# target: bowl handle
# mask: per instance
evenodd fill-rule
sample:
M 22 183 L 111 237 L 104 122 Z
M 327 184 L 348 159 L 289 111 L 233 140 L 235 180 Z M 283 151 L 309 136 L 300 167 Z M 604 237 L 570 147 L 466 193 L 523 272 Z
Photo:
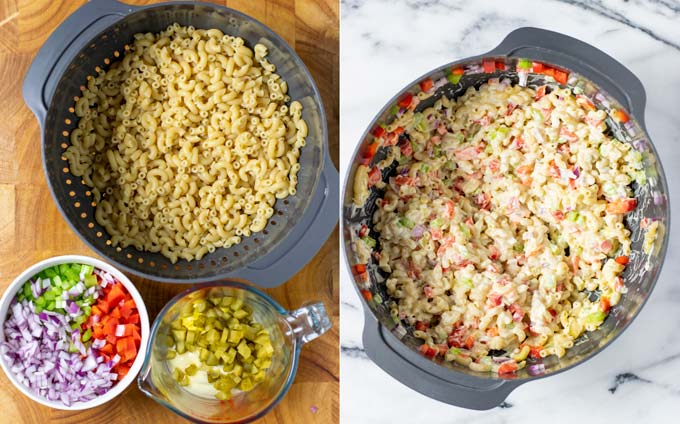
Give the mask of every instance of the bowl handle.
M 485 56 L 504 55 L 544 61 L 565 67 L 580 74 L 593 82 L 612 96 L 635 117 L 639 124 L 644 128 L 644 114 L 646 99 L 644 87 L 638 78 L 626 67 L 602 51 L 586 43 L 571 37 L 556 32 L 530 27 L 523 27 L 513 31 L 495 48 Z
M 235 278 L 246 279 L 261 287 L 269 288 L 278 286 L 286 282 L 310 260 L 314 257 L 327 239 L 337 223 L 339 206 L 339 181 L 338 172 L 326 151 L 322 172 L 308 207 L 299 221 L 291 230 L 283 241 L 272 251 L 266 256 L 229 276 Z
M 332 326 L 330 319 L 327 314 L 325 306 L 322 302 L 312 302 L 304 305 L 298 309 L 289 312 L 286 318 L 291 327 L 294 336 L 301 344 L 305 344 L 313 340 L 327 332 Z
M 26 103 L 36 116 L 42 128 L 46 114 L 59 79 L 79 51 L 100 32 L 126 15 L 138 9 L 113 0 L 91 0 L 79 8 L 55 29 L 38 52 L 27 73 L 23 83 L 23 96 Z
M 475 378 L 462 373 L 457 374 L 444 368 L 432 361 L 428 360 L 404 345 L 399 339 L 383 326 L 375 321 L 372 315 L 366 312 L 363 336 L 363 343 L 366 354 L 372 361 L 394 378 L 414 390 L 426 396 L 448 404 L 475 410 L 486 410 L 499 406 L 507 397 L 509 393 L 523 383 L 513 380 L 489 379 Z M 425 363 L 427 367 L 416 365 L 416 361 Z

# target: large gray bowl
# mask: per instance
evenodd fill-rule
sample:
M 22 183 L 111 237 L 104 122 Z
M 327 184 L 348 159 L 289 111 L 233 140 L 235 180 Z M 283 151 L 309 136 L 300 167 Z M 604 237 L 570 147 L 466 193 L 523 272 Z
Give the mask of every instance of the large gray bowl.
M 345 257 L 350 267 L 358 262 L 352 246 L 352 232 L 362 224 L 372 227 L 371 218 L 376 209 L 375 200 L 381 195 L 374 187 L 364 208 L 358 209 L 352 203 L 354 175 L 366 146 L 374 140 L 370 130 L 379 124 L 388 123 L 393 119 L 394 106 L 405 93 L 419 93 L 419 82 L 428 77 L 437 82 L 453 68 L 463 67 L 466 71 L 459 83 L 441 86 L 434 96 L 419 105 L 416 111 L 427 107 L 444 94 L 451 98 L 462 95 L 469 86 L 479 86 L 490 78 L 507 77 L 517 82 L 516 64 L 520 58 L 529 59 L 569 72 L 567 86 L 580 88 L 595 101 L 596 106 L 608 112 L 620 107 L 629 112 L 631 119 L 625 126 L 608 116 L 607 123 L 618 139 L 631 144 L 643 154 L 647 184 L 634 187 L 638 203 L 637 209 L 626 216 L 626 224 L 631 233 L 633 251 L 623 276 L 628 290 L 597 331 L 584 334 L 561 360 L 553 356 L 541 360 L 546 372 L 531 372 L 538 367 L 525 368 L 507 379 L 492 374 L 475 372 L 459 365 L 427 359 L 417 351 L 422 340 L 415 338 L 407 325 L 392 318 L 387 304 L 389 299 L 384 285 L 376 282 L 383 277 L 375 264 L 368 264 L 369 283 L 363 283 L 353 274 L 356 289 L 370 290 L 372 301 L 362 299 L 366 316 L 363 341 L 368 356 L 378 365 L 401 382 L 421 393 L 447 403 L 473 409 L 488 409 L 499 405 L 513 389 L 528 381 L 558 373 L 592 358 L 623 332 L 639 312 L 651 293 L 659 274 L 667 250 L 670 219 L 667 184 L 659 158 L 646 132 L 644 123 L 645 93 L 641 82 L 625 67 L 601 51 L 576 39 L 554 32 L 533 28 L 521 28 L 512 32 L 494 49 L 486 54 L 449 63 L 420 77 L 395 96 L 380 112 L 369 126 L 355 152 L 345 181 L 341 223 Z M 641 251 L 644 233 L 639 224 L 643 217 L 658 219 L 660 231 L 650 255 Z M 545 83 L 544 75 L 530 74 L 529 85 Z M 484 71 L 484 61 L 489 65 L 489 72 Z M 503 70 L 494 63 L 504 63 Z M 375 161 L 382 159 L 379 151 Z

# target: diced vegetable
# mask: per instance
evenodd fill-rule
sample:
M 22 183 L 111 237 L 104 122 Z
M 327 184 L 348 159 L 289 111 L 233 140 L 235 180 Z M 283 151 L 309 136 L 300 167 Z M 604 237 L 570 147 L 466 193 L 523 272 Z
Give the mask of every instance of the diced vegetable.
M 1 347 L 3 354 L 20 381 L 41 397 L 69 406 L 76 402 L 91 400 L 107 391 L 124 376 L 135 357 L 141 337 L 137 328 L 132 333 L 132 348 L 125 351 L 128 364 L 119 367 L 121 356 L 117 355 L 107 339 L 115 340 L 116 324 L 105 326 L 110 332 L 105 334 L 94 327 L 100 323 L 103 312 L 101 303 L 106 303 L 107 314 L 109 301 L 122 303 L 129 295 L 112 276 L 89 265 L 71 264 L 62 264 L 43 270 L 24 285 L 17 295 L 4 326 L 5 340 Z M 139 327 L 139 314 L 127 314 L 135 318 Z M 134 307 L 132 299 L 127 308 Z M 31 331 L 22 331 L 28 327 Z
M 171 330 L 167 335 L 169 342 L 169 352 L 175 352 L 169 358 L 171 367 L 180 356 L 190 351 L 197 355 L 199 362 L 194 362 L 187 366 L 183 365 L 184 369 L 174 368 L 173 377 L 179 384 L 191 388 L 192 380 L 199 370 L 207 371 L 208 382 L 217 390 L 215 397 L 221 400 L 230 399 L 235 388 L 245 391 L 249 391 L 266 378 L 266 370 L 271 367 L 274 348 L 268 331 L 254 319 L 252 308 L 241 298 L 228 296 L 209 295 L 206 297 L 194 298 L 182 308 L 178 317 L 170 323 Z M 134 345 L 127 337 L 119 341 L 121 350 L 132 353 Z
M 634 198 L 628 198 L 624 199 L 620 199 L 609 202 L 606 206 L 606 212 L 612 214 L 624 214 L 632 211 L 636 208 L 637 204 L 637 200 Z
M 420 82 L 420 87 L 423 92 L 429 92 L 433 87 L 433 82 L 431 78 L 428 78 Z

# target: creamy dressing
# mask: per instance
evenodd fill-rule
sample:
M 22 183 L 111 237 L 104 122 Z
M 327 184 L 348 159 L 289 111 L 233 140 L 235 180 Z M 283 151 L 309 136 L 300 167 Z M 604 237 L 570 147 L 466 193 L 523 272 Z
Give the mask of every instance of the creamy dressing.
M 201 363 L 198 352 L 190 352 L 188 351 L 168 361 L 169 368 L 172 373 L 173 369 L 178 368 L 183 371 L 190 365 L 196 365 L 199 369 L 194 376 L 189 376 L 190 385 L 186 386 L 183 386 L 184 389 L 194 395 L 207 398 L 214 399 L 218 391 L 208 380 L 208 375 L 207 371 L 200 369 Z M 213 368 L 221 370 L 221 367 L 215 366 L 209 368 Z

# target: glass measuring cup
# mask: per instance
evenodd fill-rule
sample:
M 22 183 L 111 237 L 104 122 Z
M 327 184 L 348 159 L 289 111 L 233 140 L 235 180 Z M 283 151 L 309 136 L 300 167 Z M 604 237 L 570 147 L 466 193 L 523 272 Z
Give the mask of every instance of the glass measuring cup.
M 178 414 L 193 421 L 203 423 L 246 423 L 261 417 L 274 407 L 283 397 L 294 380 L 297 368 L 300 350 L 303 345 L 326 332 L 332 326 L 324 306 L 321 302 L 308 304 L 294 311 L 287 311 L 271 298 L 255 288 L 239 283 L 226 282 L 198 285 L 179 294 L 166 305 L 154 322 L 144 364 L 138 378 L 138 386 L 146 395 Z M 256 385 L 251 391 L 235 393 L 231 399 L 226 401 L 198 396 L 189 392 L 174 379 L 166 358 L 168 348 L 166 335 L 170 334 L 170 323 L 176 318 L 187 303 L 208 296 L 230 296 L 242 299 L 253 311 L 253 318 L 269 331 L 274 350 L 271 367 L 267 371 L 265 380 Z

